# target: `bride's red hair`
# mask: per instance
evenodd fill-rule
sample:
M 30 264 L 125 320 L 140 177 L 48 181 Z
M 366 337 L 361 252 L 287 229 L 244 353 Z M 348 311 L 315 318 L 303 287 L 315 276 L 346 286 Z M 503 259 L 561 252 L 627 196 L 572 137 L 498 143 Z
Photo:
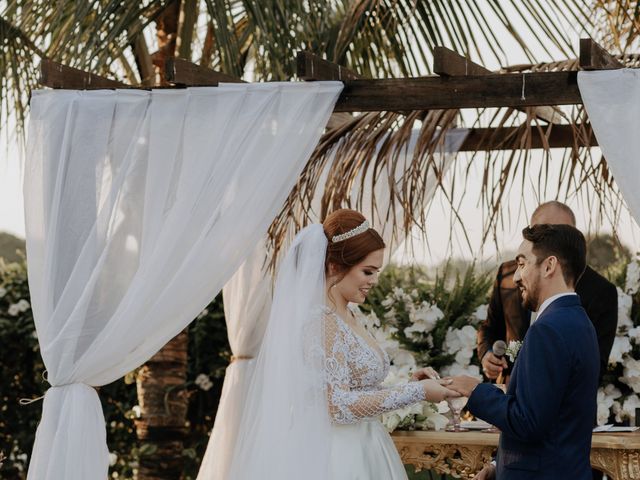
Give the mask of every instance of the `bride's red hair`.
M 345 240 L 333 243 L 331 239 L 337 235 L 343 234 L 359 226 L 365 221 L 365 217 L 357 211 L 348 209 L 340 209 L 333 212 L 326 217 L 323 223 L 324 232 L 328 239 L 326 258 L 326 265 L 327 271 L 330 264 L 334 265 L 338 273 L 344 273 L 365 259 L 371 252 L 385 248 L 385 244 L 379 233 L 372 228 Z

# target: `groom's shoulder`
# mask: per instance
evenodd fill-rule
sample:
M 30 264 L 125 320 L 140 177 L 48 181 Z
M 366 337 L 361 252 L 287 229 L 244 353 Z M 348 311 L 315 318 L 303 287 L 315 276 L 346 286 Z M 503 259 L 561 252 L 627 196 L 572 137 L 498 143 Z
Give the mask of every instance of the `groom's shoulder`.
M 534 324 L 531 328 L 537 325 L 556 331 L 564 336 L 573 336 L 577 331 L 593 329 L 593 325 L 581 303 L 579 296 L 569 297 L 558 300 L 563 300 L 561 305 L 550 306 L 548 312 Z

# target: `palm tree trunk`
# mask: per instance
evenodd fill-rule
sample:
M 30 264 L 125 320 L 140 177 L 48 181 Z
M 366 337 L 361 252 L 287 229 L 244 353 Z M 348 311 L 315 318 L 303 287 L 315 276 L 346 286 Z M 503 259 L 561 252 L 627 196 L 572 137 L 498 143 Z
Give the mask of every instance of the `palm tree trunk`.
M 183 470 L 184 462 L 182 456 L 184 439 L 186 432 L 186 420 L 188 404 L 188 395 L 184 387 L 186 382 L 188 335 L 186 329 L 173 339 L 146 363 L 137 373 L 137 383 L 138 401 L 141 412 L 140 418 L 135 421 L 137 435 L 140 442 L 140 459 L 137 480 L 175 480 L 180 478 Z
M 187 376 L 188 352 L 188 334 L 186 329 L 173 339 L 143 366 L 137 374 L 137 390 L 141 416 L 136 421 L 136 431 L 140 444 L 140 456 L 137 480 L 175 480 L 181 478 L 184 465 L 183 453 L 188 405 L 188 395 L 185 387 Z M 153 63 L 157 68 L 161 84 L 166 84 L 164 66 L 166 59 L 175 56 L 181 1 L 177 0 L 169 3 L 157 20 L 158 51 L 152 55 Z

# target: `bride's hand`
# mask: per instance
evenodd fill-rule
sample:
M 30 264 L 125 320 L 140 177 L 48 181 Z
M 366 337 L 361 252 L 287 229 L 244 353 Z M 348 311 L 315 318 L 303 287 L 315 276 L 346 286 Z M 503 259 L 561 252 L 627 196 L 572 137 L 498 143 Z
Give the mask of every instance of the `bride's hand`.
M 421 381 L 425 395 L 425 399 L 431 402 L 438 403 L 448 398 L 460 397 L 460 394 L 446 387 L 451 383 L 451 379 L 443 380 L 439 380 L 429 379 Z

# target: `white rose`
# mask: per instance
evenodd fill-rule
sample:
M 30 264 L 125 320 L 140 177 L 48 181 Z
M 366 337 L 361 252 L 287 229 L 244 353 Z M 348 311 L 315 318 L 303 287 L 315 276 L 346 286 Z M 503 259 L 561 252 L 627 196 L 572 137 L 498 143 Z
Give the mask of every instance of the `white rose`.
M 633 392 L 640 393 L 640 361 L 639 361 L 627 356 L 623 361 L 624 368 L 623 372 L 623 376 L 618 378 L 621 382 L 626 384 L 633 389 Z
M 627 334 L 630 339 L 633 339 L 636 344 L 640 343 L 640 326 L 633 328 L 629 330 Z
M 614 400 L 622 396 L 622 392 L 613 384 L 608 384 L 608 385 L 604 387 L 604 393 L 608 396 L 613 398 Z
M 427 417 L 426 422 L 427 426 L 432 429 L 438 431 L 444 429 L 448 425 L 449 421 L 448 417 L 445 416 L 436 411 L 430 410 L 424 415 Z
M 627 267 L 625 285 L 625 291 L 630 294 L 635 294 L 640 288 L 640 264 L 637 260 L 630 262 Z
M 618 330 L 621 331 L 632 328 L 633 324 L 631 319 L 632 297 L 617 287 L 618 297 Z
M 382 414 L 382 422 L 385 427 L 390 433 L 394 431 L 400 423 L 402 419 L 396 412 L 386 412 Z
M 4 297 L 6 295 L 7 291 L 4 287 L 0 287 L 0 298 Z
M 622 408 L 622 414 L 624 418 L 635 419 L 636 409 L 640 407 L 640 398 L 634 394 L 625 399 Z
M 116 453 L 110 452 L 109 453 L 109 466 L 113 466 L 116 464 L 118 459 L 118 455 Z
M 472 321 L 475 325 L 475 323 L 479 323 L 485 320 L 486 320 L 488 311 L 488 306 L 486 303 L 485 305 L 481 305 L 473 312 L 472 317 Z
M 406 328 L 405 327 L 404 332 L 407 337 L 411 337 L 415 333 L 426 334 L 432 331 L 438 321 L 444 317 L 443 312 L 434 304 L 430 304 L 426 302 L 422 302 L 419 307 L 410 309 L 409 314 L 409 319 L 413 324 Z
M 437 411 L 442 414 L 447 413 L 450 411 L 449 403 L 445 400 L 444 400 L 436 404 Z
M 138 405 L 134 405 L 132 408 L 135 418 L 141 418 L 142 414 L 142 411 L 140 406 Z
M 605 425 L 610 417 L 610 407 L 607 403 L 601 402 L 597 402 L 597 425 Z
M 195 384 L 204 391 L 207 391 L 211 389 L 213 385 L 208 375 L 202 373 L 197 376 L 195 380 Z
M 598 425 L 604 425 L 608 420 L 612 406 L 616 403 L 615 400 L 621 396 L 621 392 L 614 385 L 610 384 L 604 388 L 600 388 L 597 393 L 597 421 Z
M 16 304 L 12 304 L 9 306 L 8 313 L 8 314 L 12 316 L 17 316 L 19 312 L 20 314 L 20 309 L 18 305 Z
M 629 338 L 625 336 L 616 336 L 612 347 L 608 362 L 610 364 L 622 363 L 623 355 L 631 351 L 632 347 Z
M 30 305 L 28 301 L 24 299 L 22 299 L 18 301 L 17 305 L 21 312 L 24 312 L 30 308 Z

